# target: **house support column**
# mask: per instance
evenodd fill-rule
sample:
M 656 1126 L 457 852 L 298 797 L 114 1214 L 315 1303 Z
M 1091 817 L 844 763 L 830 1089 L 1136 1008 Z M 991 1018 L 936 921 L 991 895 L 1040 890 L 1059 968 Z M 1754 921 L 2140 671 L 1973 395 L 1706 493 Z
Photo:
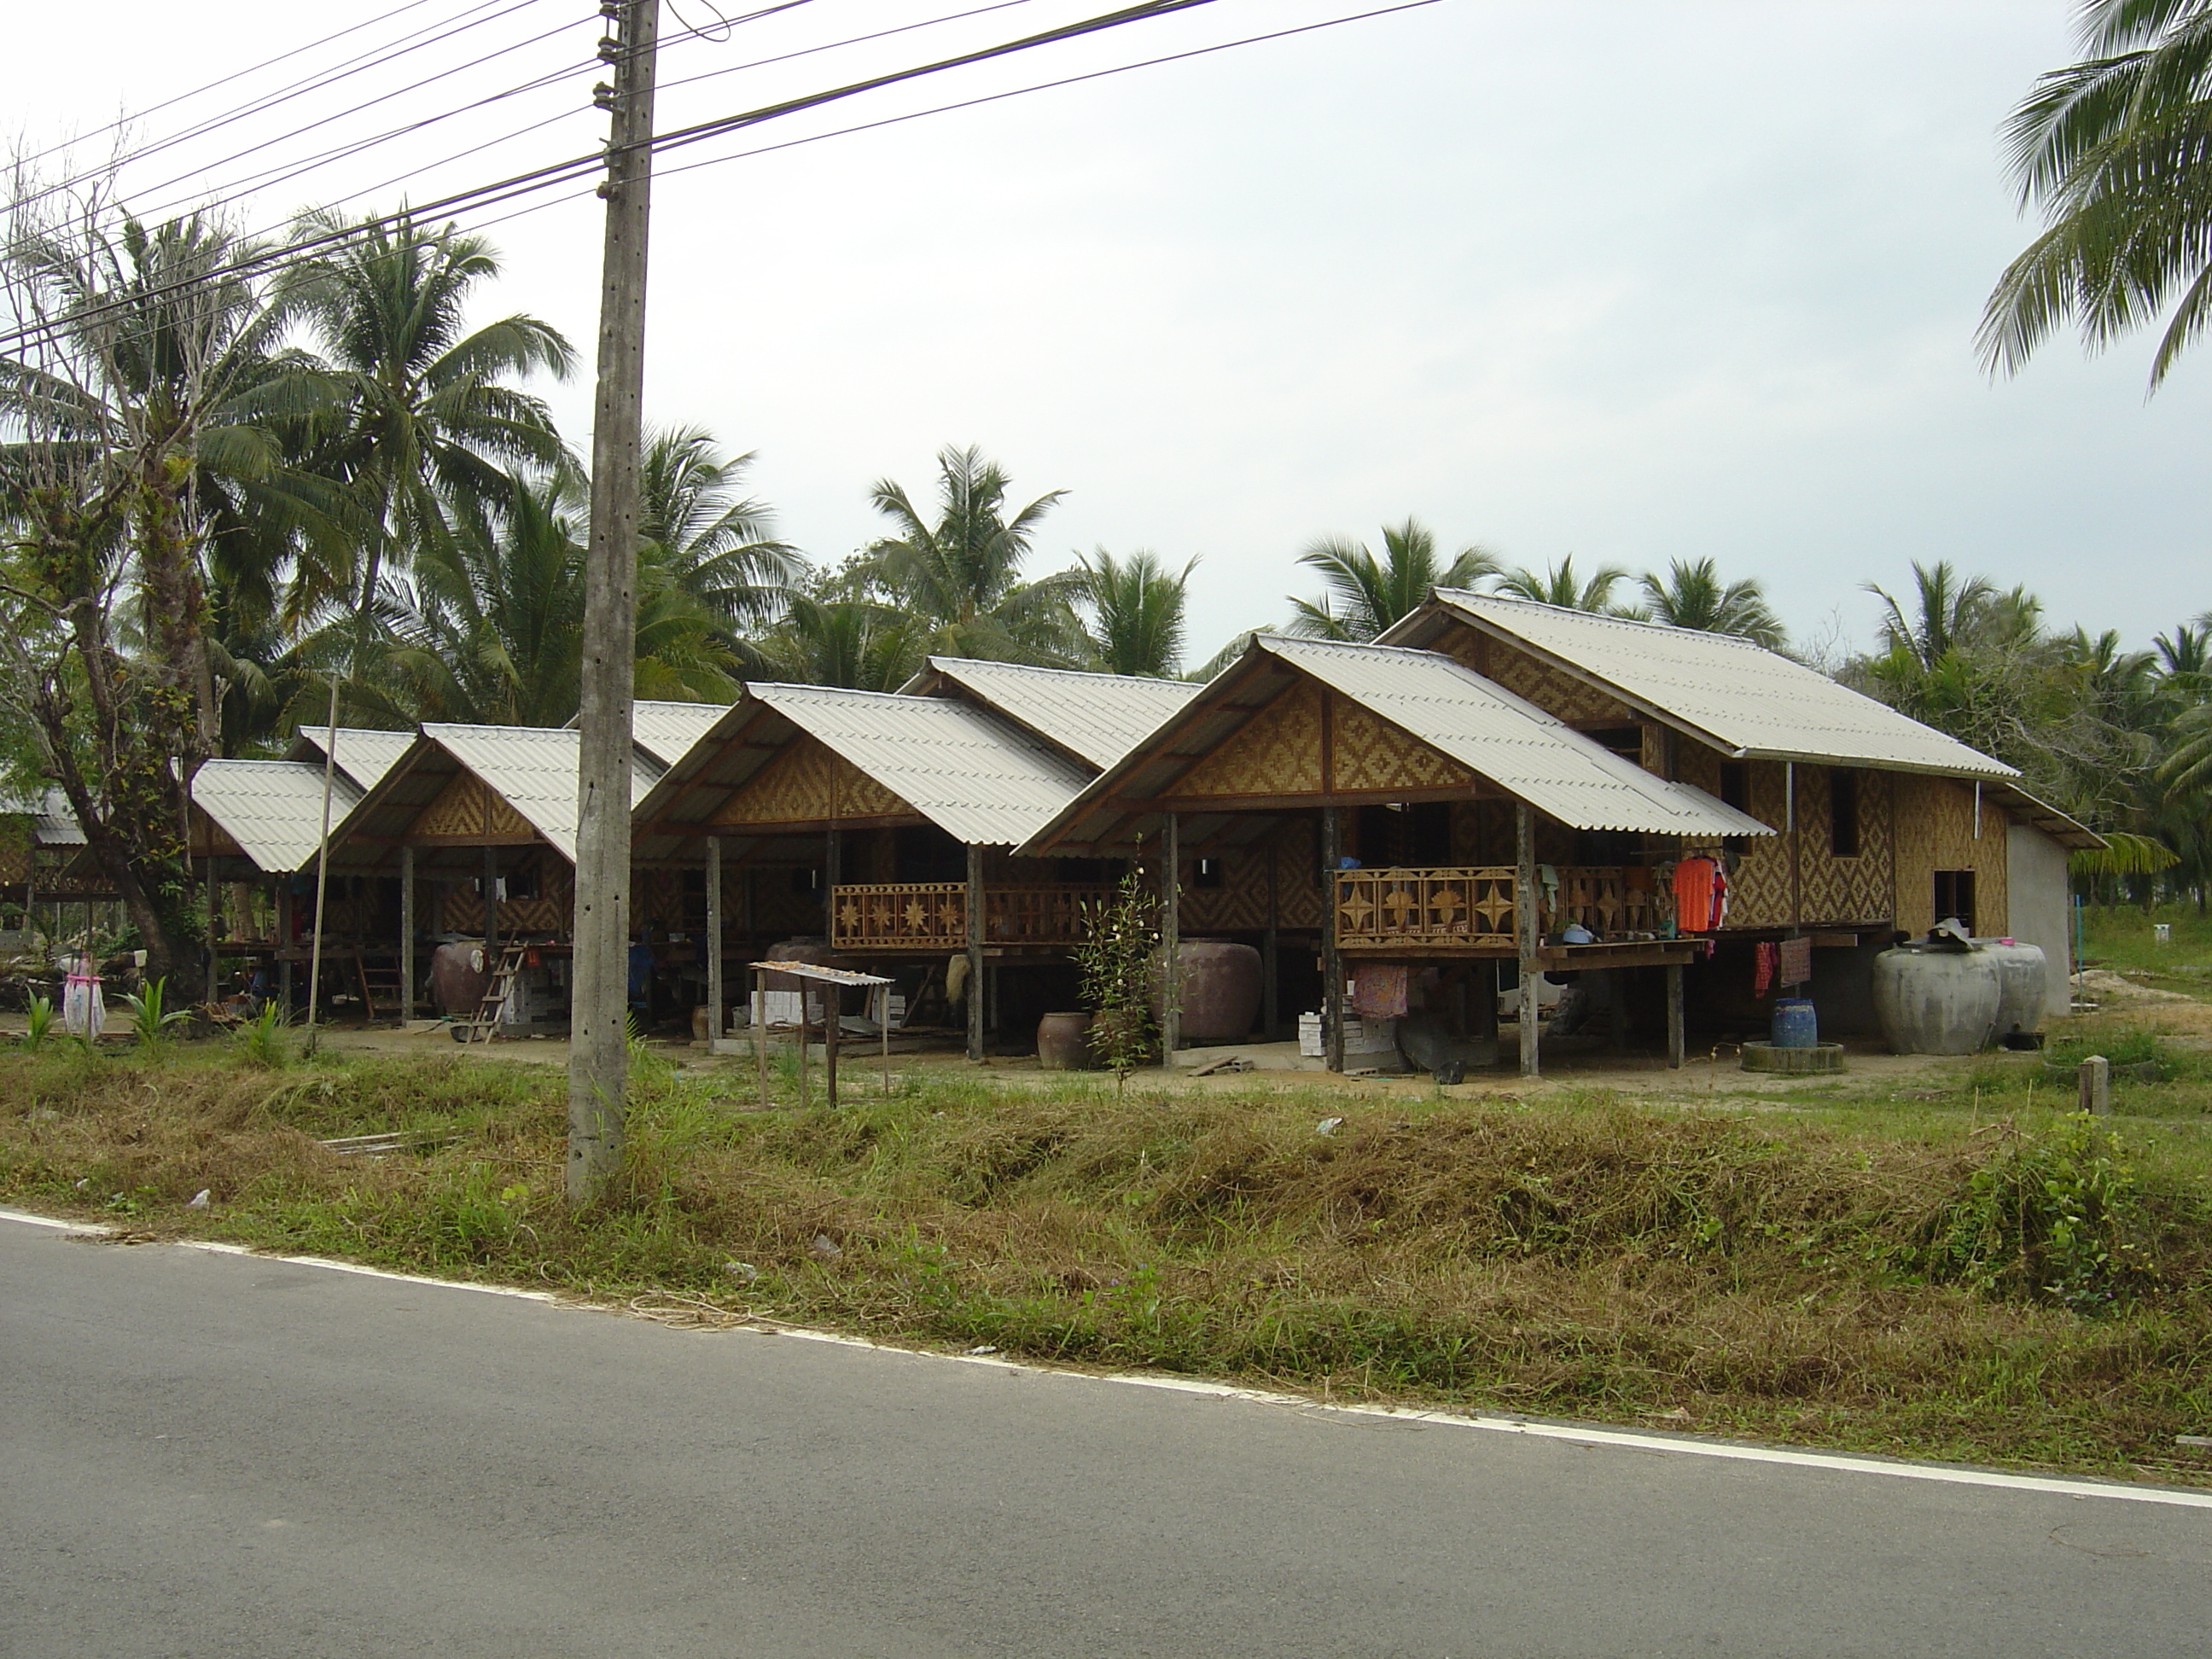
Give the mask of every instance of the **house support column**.
M 416 1018 L 416 955 L 417 927 L 415 855 L 413 845 L 403 843 L 399 852 L 401 1023 L 410 1023 Z
M 1173 1073 L 1175 1054 L 1181 1046 L 1180 906 L 1180 815 L 1170 811 L 1165 819 L 1162 876 L 1162 910 L 1163 989 L 1162 1036 L 1164 1068 Z
M 708 1037 L 705 1048 L 709 1056 L 715 1053 L 722 1042 L 725 1028 L 724 934 L 722 883 L 722 847 L 720 838 L 710 834 L 707 840 L 706 854 Z
M 983 984 L 984 965 L 983 950 L 985 911 L 983 850 L 980 844 L 969 844 L 967 849 L 966 919 L 965 953 L 969 968 L 964 1004 L 968 1033 L 967 1059 L 980 1065 L 985 1058 L 985 1006 Z
M 1266 1042 L 1276 1041 L 1279 1030 L 1279 916 L 1277 853 L 1271 836 L 1267 844 L 1267 919 L 1261 947 L 1263 974 L 1261 1020 Z
M 1533 809 L 1526 802 L 1516 804 L 1516 870 L 1515 913 L 1520 984 L 1519 1014 L 1520 1073 L 1532 1079 L 1540 1074 L 1540 969 L 1538 955 L 1541 934 L 1541 892 L 1537 872 Z
M 841 878 L 842 842 L 840 832 L 833 828 L 825 833 L 823 892 L 824 943 L 834 949 L 836 937 L 836 924 L 835 892 Z
M 293 994 L 294 965 L 289 954 L 293 940 L 291 881 L 289 876 L 278 877 L 276 896 L 279 966 L 279 993 L 286 1018 L 290 1018 L 293 1010 Z M 90 907 L 88 902 L 88 949 Z
M 481 880 L 483 890 L 483 918 L 487 971 L 494 967 L 493 956 L 498 944 L 498 855 L 496 846 L 488 845 L 483 848 Z M 627 957 L 625 952 L 625 996 L 627 983 Z
M 219 888 L 216 882 L 215 856 L 210 854 L 205 864 L 206 960 L 206 1002 L 211 1006 L 216 1002 L 219 993 L 219 965 L 217 950 L 217 929 L 219 906 Z M 26 928 L 30 926 L 27 903 L 26 912 Z
M 1666 983 L 1668 1060 L 1670 1069 L 1681 1069 L 1686 1055 L 1684 968 L 1678 963 L 1665 968 Z
M 1324 981 L 1323 1018 L 1328 1070 L 1340 1074 L 1345 1067 L 1343 969 L 1338 945 L 1337 875 L 1340 859 L 1341 830 L 1340 809 L 1333 805 L 1322 808 L 1321 844 L 1324 891 L 1322 941 L 1322 974 Z

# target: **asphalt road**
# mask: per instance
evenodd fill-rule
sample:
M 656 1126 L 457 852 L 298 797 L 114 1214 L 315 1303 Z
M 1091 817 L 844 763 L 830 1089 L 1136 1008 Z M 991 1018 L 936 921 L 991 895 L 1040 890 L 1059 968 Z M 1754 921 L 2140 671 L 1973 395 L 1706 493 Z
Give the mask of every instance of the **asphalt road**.
M 1598 1445 L 1209 1395 L 743 1332 L 702 1333 L 492 1294 L 179 1248 L 95 1244 L 0 1220 L 0 1654 L 64 1659 L 586 1656 L 2154 1656 L 2204 1651 L 2212 1510 Z

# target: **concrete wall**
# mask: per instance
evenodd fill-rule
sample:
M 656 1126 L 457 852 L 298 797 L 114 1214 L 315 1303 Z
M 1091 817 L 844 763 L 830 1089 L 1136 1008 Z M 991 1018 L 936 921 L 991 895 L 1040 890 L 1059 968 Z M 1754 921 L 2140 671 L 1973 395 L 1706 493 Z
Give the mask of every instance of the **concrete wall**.
M 2070 1010 L 2069 963 L 2070 910 L 2066 848 L 2040 830 L 2026 825 L 2009 825 L 2007 838 L 2009 936 L 2042 947 L 2048 964 L 2048 1014 L 2065 1015 Z

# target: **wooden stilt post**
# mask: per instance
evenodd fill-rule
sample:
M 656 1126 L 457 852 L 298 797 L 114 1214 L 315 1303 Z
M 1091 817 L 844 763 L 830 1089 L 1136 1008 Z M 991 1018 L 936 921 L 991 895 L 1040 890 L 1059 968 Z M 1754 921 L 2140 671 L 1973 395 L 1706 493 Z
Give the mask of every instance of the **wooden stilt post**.
M 1340 809 L 1333 805 L 1322 808 L 1322 860 L 1323 869 L 1323 905 L 1322 940 L 1324 1040 L 1328 1070 L 1340 1073 L 1344 1070 L 1344 994 L 1342 966 L 1338 945 L 1338 915 L 1337 882 L 1341 837 Z
M 286 1019 L 292 1016 L 294 984 L 293 964 L 290 954 L 293 939 L 291 883 L 289 877 L 279 877 L 277 890 L 277 923 L 279 963 L 279 993 Z M 89 907 L 88 903 L 88 939 L 89 925 Z
M 835 893 L 841 876 L 842 848 L 840 833 L 833 829 L 826 832 L 823 880 L 823 942 L 834 948 L 836 935 Z
M 981 845 L 972 844 L 967 848 L 966 952 L 969 965 L 966 1004 L 969 1060 L 981 1064 L 985 1057 L 984 957 L 985 901 L 983 855 Z
M 219 907 L 219 889 L 216 882 L 215 856 L 210 853 L 205 866 L 206 958 L 206 1001 L 212 1006 L 219 997 L 219 969 L 217 930 Z M 28 926 L 27 906 L 25 923 Z
M 1686 1055 L 1684 968 L 1678 963 L 1665 968 L 1667 981 L 1667 1029 L 1668 1060 L 1670 1069 L 1681 1069 Z
M 1180 814 L 1170 812 L 1166 815 L 1162 876 L 1163 1018 L 1162 1022 L 1163 1067 L 1171 1074 L 1176 1064 L 1174 1055 L 1181 1045 L 1180 908 Z
M 769 1063 L 766 1033 L 767 1024 L 766 971 L 756 968 L 751 975 L 754 1001 L 751 1021 L 762 1109 L 768 1109 L 771 1104 Z
M 797 1013 L 798 1063 L 798 1080 L 799 1106 L 803 1111 L 808 1104 L 807 1086 L 807 1060 L 809 991 L 806 982 L 801 979 L 799 982 Z
M 1533 809 L 1523 801 L 1516 807 L 1516 872 L 1515 902 L 1516 931 L 1520 978 L 1519 1022 L 1520 1068 L 1522 1076 L 1534 1079 L 1540 1074 L 1540 968 L 1538 955 L 1541 934 L 1541 893 L 1536 861 Z
M 1276 1041 L 1280 1027 L 1279 915 L 1277 851 L 1270 836 L 1266 848 L 1267 864 L 1267 919 L 1261 947 L 1263 980 L 1261 1018 L 1266 1042 Z
M 889 983 L 878 988 L 881 999 L 879 1032 L 880 1054 L 884 1097 L 890 1099 L 891 1091 L 889 1041 L 892 988 Z
M 402 1024 L 410 1023 L 416 1016 L 416 956 L 417 926 L 415 850 L 411 844 L 402 844 L 399 855 L 400 905 L 400 965 Z
M 725 999 L 722 881 L 722 845 L 720 836 L 708 836 L 706 854 L 708 1037 L 705 1049 L 711 1057 L 721 1043 L 725 1025 Z
M 833 1111 L 838 1107 L 839 1049 L 842 1022 L 842 988 L 826 982 L 821 988 L 823 1001 L 825 1045 L 824 1065 L 826 1099 L 827 1108 Z

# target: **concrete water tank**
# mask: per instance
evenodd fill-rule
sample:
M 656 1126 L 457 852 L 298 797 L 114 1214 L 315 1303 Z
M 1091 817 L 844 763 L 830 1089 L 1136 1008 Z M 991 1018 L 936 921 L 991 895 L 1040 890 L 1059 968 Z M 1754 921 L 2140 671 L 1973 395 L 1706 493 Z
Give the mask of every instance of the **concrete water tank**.
M 2014 1032 L 2031 1033 L 2040 1030 L 2048 1001 L 2048 963 L 2042 947 L 2021 942 L 1977 941 L 1977 945 L 1997 963 L 2000 979 L 2000 999 L 1990 1039 L 1996 1042 Z
M 1997 957 L 1986 949 L 1935 949 L 1915 944 L 1885 950 L 1875 960 L 1873 974 L 1874 1000 L 1883 1035 L 1893 1050 L 1899 1053 L 1954 1055 L 1977 1053 L 1992 1042 L 2003 994 L 2003 969 Z

